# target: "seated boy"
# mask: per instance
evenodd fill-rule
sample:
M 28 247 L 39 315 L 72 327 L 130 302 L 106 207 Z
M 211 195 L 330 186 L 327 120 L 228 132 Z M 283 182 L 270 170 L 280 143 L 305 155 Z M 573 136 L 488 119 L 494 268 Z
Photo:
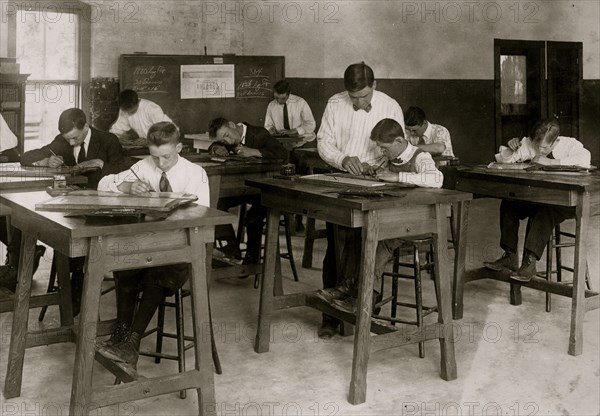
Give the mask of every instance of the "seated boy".
M 188 278 L 190 265 L 186 263 L 115 272 L 117 308 L 117 322 L 110 339 L 99 347 L 99 353 L 115 361 L 129 363 L 135 368 L 138 359 L 140 340 L 161 301 L 181 288 Z M 209 206 L 209 186 L 205 169 L 179 156 L 182 146 L 178 129 L 172 122 L 160 122 L 153 125 L 148 131 L 147 138 L 150 155 L 132 166 L 131 170 L 104 177 L 98 185 L 98 190 L 129 193 L 136 195 L 142 195 L 150 191 L 190 193 L 198 197 L 198 204 Z M 136 313 L 135 311 L 139 282 L 143 291 L 142 298 Z
M 376 173 L 376 177 L 380 180 L 388 182 L 399 182 L 411 184 L 422 187 L 441 188 L 443 181 L 443 175 L 436 167 L 431 155 L 411 144 L 404 136 L 404 132 L 400 124 L 392 119 L 383 119 L 376 124 L 371 133 L 370 139 L 376 142 L 387 161 L 387 166 L 383 171 Z M 357 280 L 346 279 L 341 285 L 332 289 L 326 289 L 319 291 L 319 295 L 329 301 L 339 309 L 352 313 L 356 312 Z M 386 265 L 392 258 L 394 250 L 402 244 L 403 240 L 398 238 L 380 241 L 376 250 L 374 284 L 374 288 L 379 288 L 381 276 L 384 271 Z M 381 299 L 381 294 L 374 290 L 373 297 L 374 304 Z
M 254 157 L 285 160 L 287 153 L 285 148 L 262 127 L 253 126 L 246 123 L 235 123 L 224 118 L 214 118 L 209 125 L 209 136 L 216 142 L 208 149 L 212 153 L 225 155 L 232 154 L 242 157 Z M 256 264 L 260 259 L 260 252 L 263 224 L 266 214 L 265 208 L 261 206 L 259 197 L 249 201 L 245 199 L 241 202 L 239 198 L 227 199 L 220 199 L 217 208 L 225 211 L 242 203 L 249 203 L 253 206 L 247 212 L 245 221 L 248 235 L 246 255 L 243 260 L 243 264 Z M 227 241 L 227 245 L 222 249 L 226 254 L 237 258 L 241 257 L 239 248 L 236 243 L 235 237 L 232 226 L 217 226 L 217 234 Z
M 528 202 L 508 200 L 502 200 L 500 208 L 500 222 L 501 234 L 500 245 L 504 252 L 500 258 L 492 262 L 484 262 L 485 267 L 497 271 L 506 270 L 511 272 L 510 277 L 518 282 L 529 282 L 536 273 L 536 263 L 541 257 L 555 226 L 567 219 L 575 217 L 575 207 L 565 207 L 533 204 Z M 532 162 L 544 165 L 574 165 L 586 168 L 590 166 L 591 154 L 576 138 L 560 136 L 560 126 L 556 119 L 552 118 L 537 122 L 532 129 L 530 136 L 522 139 L 514 138 L 509 141 L 510 150 L 502 152 L 502 160 L 506 163 Z M 528 217 L 521 267 L 518 267 L 518 257 L 517 253 L 518 241 L 519 221 Z

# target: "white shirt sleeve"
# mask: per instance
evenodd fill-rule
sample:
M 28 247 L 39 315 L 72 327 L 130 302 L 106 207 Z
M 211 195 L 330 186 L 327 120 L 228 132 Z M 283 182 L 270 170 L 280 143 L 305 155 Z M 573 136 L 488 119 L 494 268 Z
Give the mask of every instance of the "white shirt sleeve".
M 0 151 L 4 151 L 16 147 L 18 144 L 18 140 L 15 134 L 13 133 L 4 119 L 2 115 L 0 115 Z
M 435 163 L 430 154 L 425 152 L 418 154 L 415 161 L 415 168 L 418 173 L 406 172 L 399 172 L 399 182 L 416 185 L 420 187 L 435 188 L 441 188 L 443 184 L 443 173 L 439 171 L 435 165 Z
M 119 110 L 119 114 L 118 118 L 114 124 L 110 127 L 110 132 L 114 134 L 120 138 L 124 134 L 132 129 L 129 123 L 127 115 L 121 110 Z
M 590 167 L 591 161 L 591 154 L 588 150 L 584 148 L 583 144 L 574 138 L 566 137 L 560 137 L 557 144 L 552 153 L 555 159 L 559 161 L 560 165 L 573 165 L 586 168 Z
M 316 122 L 313 115 L 311 110 L 308 104 L 305 100 L 302 100 L 301 110 L 300 114 L 301 116 L 302 124 L 296 128 L 299 135 L 304 135 L 308 134 L 313 133 L 316 127 Z
M 327 163 L 339 169 L 342 169 L 342 162 L 346 155 L 338 149 L 336 141 L 334 119 L 335 121 L 334 111 L 330 102 L 328 103 L 325 109 L 317 137 L 317 147 L 320 157 Z
M 270 132 L 271 133 L 272 131 L 276 131 L 275 122 L 272 115 L 274 106 L 274 102 L 272 100 L 268 105 L 266 112 L 264 128 Z

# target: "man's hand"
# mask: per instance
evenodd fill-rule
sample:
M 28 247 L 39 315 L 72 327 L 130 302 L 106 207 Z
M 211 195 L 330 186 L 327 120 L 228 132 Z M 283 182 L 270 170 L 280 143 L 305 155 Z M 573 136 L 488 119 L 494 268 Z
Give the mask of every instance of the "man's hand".
M 241 146 L 236 148 L 236 154 L 243 157 L 262 157 L 262 156 L 261 152 L 257 149 L 250 148 L 245 146 Z
M 229 152 L 227 148 L 223 145 L 214 143 L 210 146 L 209 150 L 209 154 L 223 157 L 227 157 L 229 156 Z
M 278 133 L 282 135 L 296 135 L 298 134 L 297 129 L 282 129 L 284 130 L 280 130 Z
M 385 172 L 377 173 L 375 177 L 379 180 L 387 182 L 399 182 L 399 177 L 398 173 L 396 173 L 388 171 L 383 171 Z
M 513 138 L 508 142 L 508 146 L 511 150 L 516 151 L 520 146 L 520 139 L 518 138 Z
M 356 175 L 361 175 L 363 171 L 363 166 L 358 157 L 352 156 L 354 157 L 348 156 L 342 160 L 342 167 L 350 173 Z
M 76 166 L 83 171 L 98 169 L 102 169 L 104 164 L 103 160 L 99 159 L 92 159 L 80 163 Z
M 48 166 L 54 168 L 59 167 L 64 165 L 64 162 L 62 156 L 59 156 L 53 155 L 48 158 L 47 159 L 46 166 Z M 41 166 L 45 166 L 41 163 L 40 164 Z M 39 161 L 42 162 L 44 161 Z
M 376 166 L 373 166 L 367 163 L 363 163 L 361 164 L 362 170 L 362 174 L 365 175 L 373 176 L 375 174 L 376 170 Z
M 136 195 L 141 195 L 148 194 L 151 190 L 151 188 L 145 183 L 140 181 L 136 181 L 132 183 L 130 188 L 129 193 Z
M 532 159 L 532 163 L 536 163 L 542 165 L 558 165 L 559 161 L 555 159 L 551 159 L 544 156 L 536 156 L 536 157 Z

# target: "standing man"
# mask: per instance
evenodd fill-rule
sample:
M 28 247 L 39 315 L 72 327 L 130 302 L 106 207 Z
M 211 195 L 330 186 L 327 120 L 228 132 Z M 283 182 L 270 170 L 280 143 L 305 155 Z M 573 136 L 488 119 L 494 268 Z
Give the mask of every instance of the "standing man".
M 274 86 L 274 99 L 269 103 L 265 117 L 265 128 L 273 135 L 288 135 L 293 136 L 298 135 L 302 140 L 293 145 L 294 148 L 305 147 L 314 147 L 306 144 L 313 142 L 316 136 L 314 132 L 316 127 L 316 123 L 311 110 L 307 102 L 302 98 L 296 95 L 291 94 L 291 88 L 289 82 L 285 80 L 280 80 Z M 302 160 L 300 154 L 292 151 L 290 155 L 290 162 L 297 166 L 297 173 L 302 174 L 307 174 L 306 162 Z M 295 215 L 296 227 L 296 231 L 303 231 L 302 215 Z
M 274 99 L 269 103 L 265 117 L 265 123 L 264 127 L 273 135 L 279 134 L 284 135 L 297 135 L 301 137 L 302 141 L 297 143 L 294 147 L 299 147 L 315 139 L 315 132 L 316 123 L 311 110 L 306 101 L 301 97 L 291 94 L 291 87 L 287 80 L 280 80 L 274 86 Z
M 371 131 L 379 121 L 388 118 L 395 120 L 404 128 L 404 119 L 401 107 L 396 101 L 384 93 L 377 91 L 373 70 L 363 62 L 348 66 L 344 74 L 345 91 L 332 96 L 328 101 L 317 137 L 317 146 L 320 157 L 332 167 L 358 175 L 366 172 L 373 173 L 373 166 L 384 160 L 384 156 L 374 141 L 370 140 Z M 327 237 L 328 245 L 323 264 L 323 271 L 322 275 L 324 290 L 319 293 L 328 301 L 345 299 L 352 294 L 355 279 L 358 274 L 361 255 L 361 230 L 338 226 L 338 244 L 341 249 L 340 275 L 336 263 L 334 229 L 332 224 L 327 223 Z M 340 323 L 338 319 L 324 314 L 322 324 L 318 332 L 320 338 L 331 338 Z
M 412 106 L 405 111 L 404 118 L 406 125 L 406 137 L 411 144 L 429 153 L 434 156 L 438 155 L 454 157 L 449 130 L 440 125 L 430 123 L 427 119 L 425 112 L 421 108 Z
M 110 132 L 114 134 L 123 142 L 131 139 L 128 133 L 132 130 L 136 133 L 137 137 L 145 139 L 148 131 L 153 124 L 160 122 L 173 122 L 163 111 L 160 106 L 153 102 L 145 99 L 140 99 L 135 91 L 127 89 L 121 92 L 119 96 L 119 114 L 118 118 L 110 128 Z

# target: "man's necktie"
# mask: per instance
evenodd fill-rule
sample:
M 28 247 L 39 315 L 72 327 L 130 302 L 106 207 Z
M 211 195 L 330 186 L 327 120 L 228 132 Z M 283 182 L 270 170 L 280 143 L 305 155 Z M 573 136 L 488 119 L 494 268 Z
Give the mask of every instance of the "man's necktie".
M 369 112 L 371 111 L 372 107 L 372 105 L 370 104 L 363 110 L 368 113 Z M 354 104 L 353 105 L 353 110 L 356 111 L 360 110 L 360 108 Z
M 286 102 L 283 106 L 283 125 L 285 130 L 289 130 L 290 128 L 288 111 L 287 110 L 287 104 Z
M 160 192 L 173 192 L 169 181 L 167 177 L 165 172 L 163 172 L 160 179 L 159 184 L 159 188 Z
M 78 164 L 84 162 L 86 159 L 86 155 L 84 143 L 83 142 L 80 146 L 79 155 L 78 153 L 77 162 Z

